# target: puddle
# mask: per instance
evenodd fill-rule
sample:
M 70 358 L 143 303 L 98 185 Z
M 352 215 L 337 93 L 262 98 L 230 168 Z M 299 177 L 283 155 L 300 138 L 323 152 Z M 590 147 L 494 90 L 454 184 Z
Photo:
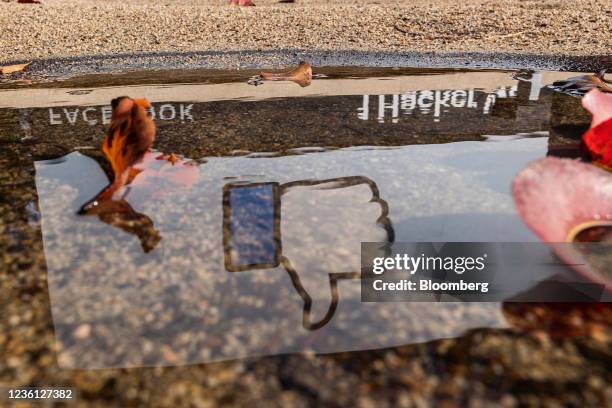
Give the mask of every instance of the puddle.
M 534 72 L 517 79 L 508 71 L 352 69 L 328 70 L 306 87 L 286 82 L 266 82 L 256 87 L 246 83 L 252 73 L 224 75 L 181 82 L 181 75 L 152 74 L 144 83 L 125 75 L 73 80 L 0 91 L 0 154 L 15 158 L 1 175 L 18 190 L 35 191 L 38 210 L 31 200 L 11 210 L 29 219 L 28 228 L 41 228 L 59 366 L 63 368 L 97 368 L 195 364 L 221 360 L 299 352 L 330 353 L 384 348 L 457 336 L 478 327 L 508 328 L 500 303 L 361 303 L 360 298 L 360 245 L 361 241 L 432 242 L 467 241 L 494 242 L 537 242 L 516 213 L 510 192 L 512 178 L 531 161 L 549 154 L 575 156 L 579 137 L 590 123 L 577 98 L 554 92 L 544 85 L 568 77 L 568 73 Z M 123 95 L 149 98 L 158 129 L 156 152 L 174 153 L 182 159 L 176 166 L 161 160 L 146 177 L 137 178 L 123 196 L 120 221 L 76 215 L 80 207 L 107 185 L 109 169 L 98 150 L 111 116 L 110 99 Z M 28 244 L 20 244 L 15 252 L 28 253 Z

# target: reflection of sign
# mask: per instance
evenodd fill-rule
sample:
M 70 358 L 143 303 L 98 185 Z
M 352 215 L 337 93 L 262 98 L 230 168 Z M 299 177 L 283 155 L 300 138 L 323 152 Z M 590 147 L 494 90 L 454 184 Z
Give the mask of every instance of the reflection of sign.
M 197 364 L 230 359 L 303 352 L 330 353 L 389 347 L 456 336 L 475 327 L 504 327 L 498 304 L 361 303 L 359 243 L 390 241 L 389 230 L 375 224 L 387 212 L 376 196 L 383 197 L 393 209 L 394 230 L 400 241 L 501 239 L 522 242 L 533 238 L 517 217 L 503 212 L 512 204 L 502 188 L 516 171 L 546 151 L 545 139 L 527 139 L 508 142 L 421 146 L 377 150 L 351 149 L 267 159 L 236 157 L 211 160 L 198 166 L 204 175 L 191 188 L 147 202 L 149 186 L 135 183 L 127 198 L 135 210 L 150 217 L 163 240 L 146 254 L 135 236 L 95 219 L 75 216 L 77 209 L 109 182 L 96 160 L 75 152 L 54 161 L 36 162 L 36 183 L 42 220 L 41 226 L 54 331 L 58 346 L 58 364 L 67 370 L 155 365 Z M 281 211 L 282 255 L 291 260 L 293 276 L 280 267 L 228 273 L 224 266 L 222 190 L 240 180 L 250 182 L 275 181 L 282 190 Z M 87 340 L 74 338 L 75 328 L 83 324 L 91 326 L 91 334 Z M 313 181 L 310 187 L 303 181 L 292 187 L 290 180 L 326 180 L 330 182 Z M 269 194 L 255 205 L 265 207 L 271 202 Z M 292 277 L 297 276 L 305 292 L 298 292 Z M 365 176 L 337 179 L 348 171 Z M 448 192 L 442 200 L 432 199 L 440 191 Z M 481 165 L 472 167 L 476 156 Z M 318 322 L 326 324 L 313 332 Z M 501 213 L 488 214 L 493 207 Z M 335 298 L 338 307 L 329 307 Z M 269 220 L 261 230 L 269 230 Z M 334 312 L 330 321 L 324 315 Z
M 155 103 L 151 112 L 160 126 L 160 134 L 173 135 L 163 139 L 165 144 L 182 137 L 193 142 L 177 145 L 175 153 L 191 156 L 231 155 L 238 150 L 261 151 L 265 149 L 282 152 L 297 148 L 331 146 L 337 147 L 382 145 L 395 146 L 423 143 L 432 135 L 436 142 L 447 142 L 481 140 L 483 135 L 512 135 L 548 131 L 551 123 L 556 133 L 563 132 L 559 125 L 569 132 L 574 131 L 571 125 L 577 115 L 565 115 L 567 104 L 549 89 L 522 80 L 513 85 L 493 86 L 491 92 L 457 85 L 455 89 L 446 90 L 406 88 L 399 83 L 395 88 L 385 85 L 388 81 L 380 81 L 380 87 L 364 89 L 363 95 L 332 95 L 256 100 L 227 100 L 212 102 L 178 103 L 173 101 Z M 88 104 L 83 100 L 82 104 L 26 109 L 0 109 L 0 137 L 37 137 L 44 135 L 45 142 L 62 147 L 64 152 L 72 151 L 75 147 L 96 143 L 110 119 L 111 111 L 109 106 Z M 279 127 L 291 132 L 291 137 L 278 137 Z M 550 106 L 553 100 L 559 109 Z
M 382 211 L 376 221 L 386 232 L 388 242 L 394 242 L 394 232 L 388 216 L 388 204 L 380 198 L 376 184 L 368 178 L 355 176 L 321 181 L 297 181 L 281 185 L 275 183 L 231 184 L 224 186 L 223 201 L 223 238 L 226 270 L 236 272 L 260 269 L 274 268 L 281 264 L 289 275 L 293 285 L 303 301 L 303 327 L 309 330 L 315 330 L 324 326 L 332 319 L 339 301 L 337 285 L 339 280 L 360 278 L 360 271 L 335 273 L 328 273 L 331 301 L 326 314 L 317 322 L 311 322 L 312 298 L 302 283 L 298 272 L 288 258 L 282 254 L 282 241 L 280 224 L 281 212 L 281 197 L 288 189 L 298 187 L 311 187 L 320 185 L 330 189 L 337 189 L 360 185 L 367 185 L 372 195 L 367 201 L 378 203 Z
M 411 115 L 415 110 L 424 115 L 433 114 L 434 122 L 438 122 L 443 113 L 447 113 L 453 108 L 482 109 L 482 114 L 489 114 L 497 98 L 509 98 L 517 96 L 517 85 L 509 87 L 501 87 L 486 95 L 481 105 L 476 97 L 483 93 L 474 89 L 464 90 L 431 90 L 409 91 L 402 94 L 384 95 L 378 95 L 377 121 L 384 124 L 386 115 L 391 115 L 391 123 L 398 123 L 400 112 L 404 115 Z M 370 102 L 369 95 L 363 95 L 363 102 L 361 107 L 357 108 L 359 120 L 369 120 Z
M 92 126 L 99 124 L 109 124 L 111 119 L 112 109 L 110 105 L 105 106 L 91 107 L 55 108 L 49 108 L 49 124 L 54 125 L 71 124 L 73 125 L 80 121 Z M 167 104 L 152 106 L 148 111 L 154 119 L 166 121 L 178 119 L 181 121 L 194 121 L 191 111 L 194 104 Z

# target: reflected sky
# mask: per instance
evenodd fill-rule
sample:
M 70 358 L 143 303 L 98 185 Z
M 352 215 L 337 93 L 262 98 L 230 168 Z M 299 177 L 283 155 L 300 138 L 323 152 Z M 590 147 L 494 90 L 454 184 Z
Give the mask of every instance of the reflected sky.
M 36 162 L 36 177 L 54 323 L 66 366 L 83 368 L 171 364 L 160 350 L 165 346 L 175 350 L 181 364 L 309 350 L 322 353 L 385 347 L 457 335 L 474 326 L 504 326 L 497 304 L 473 304 L 361 303 L 358 277 L 361 241 L 477 241 L 535 241 L 514 212 L 509 190 L 512 174 L 546 152 L 546 138 L 530 138 L 492 143 L 474 142 L 411 146 L 393 149 L 346 149 L 293 156 L 254 159 L 249 157 L 213 158 L 198 166 L 199 179 L 191 188 L 163 193 L 164 185 L 132 185 L 124 197 L 134 210 L 149 217 L 162 239 L 148 252 L 143 251 L 138 237 L 91 217 L 76 216 L 77 209 L 106 185 L 107 177 L 95 160 L 74 152 L 60 161 Z M 85 321 L 106 334 L 101 341 L 93 336 L 85 342 L 74 341 L 74 327 Z M 426 319 L 448 321 L 435 329 L 421 327 Z
M 74 87 L 0 91 L 6 98 L 0 100 L 0 139 L 25 144 L 31 149 L 59 365 L 64 368 L 95 368 L 193 364 L 254 356 L 311 351 L 318 353 L 374 349 L 457 336 L 475 327 L 507 327 L 498 303 L 361 303 L 360 298 L 360 245 L 362 241 L 413 242 L 420 241 L 537 242 L 537 238 L 524 226 L 515 211 L 510 192 L 511 178 L 530 162 L 563 144 L 586 122 L 576 110 L 574 98 L 555 95 L 543 85 L 566 73 L 536 73 L 527 80 L 513 79 L 511 73 L 499 71 L 475 72 L 441 72 L 394 75 L 389 71 L 372 78 L 339 77 L 317 80 L 304 89 L 293 84 L 269 83 L 254 88 L 245 82 L 90 87 L 85 93 Z M 108 100 L 122 94 L 151 98 L 158 131 L 156 150 L 145 161 L 146 169 L 125 189 L 119 206 L 96 216 L 77 216 L 78 210 L 108 184 L 109 168 L 97 151 L 110 115 Z M 181 159 L 176 166 L 153 158 L 161 153 L 177 153 Z M 89 324 L 92 335 L 81 338 L 77 328 Z

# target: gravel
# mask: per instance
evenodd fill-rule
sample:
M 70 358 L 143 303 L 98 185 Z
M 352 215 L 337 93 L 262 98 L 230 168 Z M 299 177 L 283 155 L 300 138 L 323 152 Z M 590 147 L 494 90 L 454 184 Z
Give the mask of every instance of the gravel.
M 132 1 L 44 0 L 41 5 L 0 2 L 0 27 L 4 28 L 0 41 L 0 61 L 24 60 L 46 58 L 102 55 L 122 53 L 250 50 L 255 51 L 280 49 L 382 51 L 403 52 L 420 51 L 443 52 L 495 52 L 575 56 L 610 56 L 610 28 L 612 24 L 612 3 L 589 0 L 557 1 L 466 0 L 461 2 L 416 0 L 409 3 L 396 0 L 369 1 L 363 0 L 351 1 L 298 0 L 292 4 L 261 0 L 256 7 L 231 7 L 219 0 L 161 2 L 146 0 Z
M 271 406 L 426 406 L 434 404 L 484 406 L 608 406 L 612 399 L 610 307 L 605 304 L 591 314 L 580 305 L 570 305 L 565 315 L 573 317 L 559 324 L 557 313 L 547 313 L 539 305 L 503 306 L 502 311 L 514 329 L 482 328 L 451 339 L 440 339 L 388 349 L 320 355 L 309 353 L 244 359 L 208 364 L 92 370 L 66 369 L 56 336 L 49 292 L 47 261 L 44 255 L 40 221 L 35 215 L 37 198 L 32 160 L 39 146 L 2 139 L 0 154 L 0 386 L 67 386 L 76 388 L 79 406 L 195 406 L 199 407 L 260 405 L 265 400 Z M 495 51 L 515 55 L 539 54 L 556 58 L 596 56 L 609 61 L 611 15 L 610 2 L 581 1 L 555 1 L 525 2 L 465 0 L 459 4 L 444 0 L 431 5 L 424 0 L 405 3 L 390 0 L 341 2 L 305 1 L 285 5 L 259 0 L 255 8 L 228 8 L 223 1 L 130 1 L 44 0 L 41 6 L 0 1 L 0 61 L 88 56 L 91 70 L 107 67 L 113 60 L 96 56 L 122 53 L 249 50 L 249 56 L 282 48 L 310 50 L 348 50 L 407 53 L 433 51 L 475 53 Z M 88 342 L 97 332 L 94 326 L 84 323 L 74 326 L 74 338 Z M 61 145 L 47 144 L 42 157 L 61 157 Z M 203 52 L 194 56 L 196 66 L 214 58 L 213 54 Z M 161 351 L 167 361 L 182 357 L 170 349 Z M 120 69 L 125 61 L 119 55 L 113 66 Z M 150 67 L 165 61 L 162 53 Z M 226 61 L 240 62 L 240 53 Z

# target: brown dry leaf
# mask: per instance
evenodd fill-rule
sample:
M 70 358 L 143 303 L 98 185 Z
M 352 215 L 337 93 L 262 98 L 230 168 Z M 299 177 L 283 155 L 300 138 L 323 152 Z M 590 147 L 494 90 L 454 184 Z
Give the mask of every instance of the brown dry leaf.
M 0 67 L 0 74 L 6 74 L 23 71 L 23 70 L 29 66 L 32 62 L 27 62 L 29 63 L 11 65 L 7 66 Z
M 302 87 L 305 87 L 311 84 L 312 80 L 312 67 L 309 63 L 305 62 L 300 62 L 298 66 L 292 70 L 288 72 L 282 73 L 278 73 L 262 72 L 260 75 L 263 80 L 282 81 L 291 81 L 296 83 Z
M 37 0 L 18 0 L 18 3 L 25 4 L 41 4 L 41 2 Z

